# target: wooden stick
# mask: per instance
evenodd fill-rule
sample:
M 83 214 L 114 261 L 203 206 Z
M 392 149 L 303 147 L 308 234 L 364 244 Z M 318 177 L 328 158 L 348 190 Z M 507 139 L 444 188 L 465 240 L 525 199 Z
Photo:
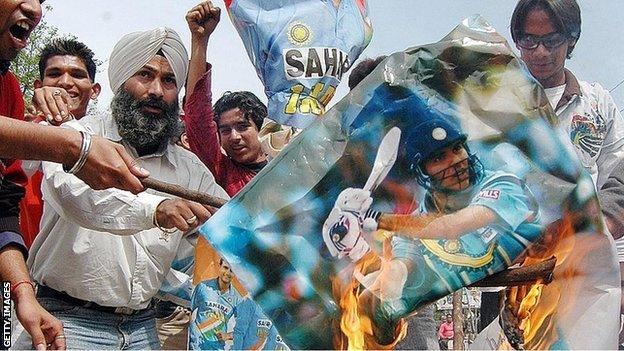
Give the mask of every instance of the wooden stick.
M 553 278 L 553 272 L 556 262 L 556 257 L 553 256 L 547 260 L 530 266 L 515 268 L 511 268 L 501 272 L 497 273 L 475 283 L 470 285 L 470 287 L 492 287 L 517 286 L 533 284 L 537 281 L 541 281 L 547 284 L 551 282 Z
M 462 299 L 462 289 L 454 292 L 452 296 L 452 312 L 453 328 L 454 334 L 452 339 L 453 341 L 453 346 L 452 350 L 464 350 L 464 319 Z
M 543 262 L 529 266 L 509 269 L 495 274 L 475 283 L 469 286 L 474 287 L 487 287 L 510 286 L 528 285 L 540 280 L 548 284 L 553 279 L 552 275 L 557 258 L 553 257 Z M 147 188 L 149 188 L 185 199 L 218 208 L 222 207 L 228 200 L 187 189 L 180 186 L 160 181 L 150 178 L 141 179 L 143 185 Z M 392 224 L 386 225 L 384 229 L 389 229 L 408 228 L 413 229 L 420 228 L 428 222 L 435 218 L 435 216 L 430 216 L 414 220 L 412 215 L 404 216 L 388 216 L 388 219 L 392 219 Z
M 141 180 L 144 187 L 153 189 L 165 193 L 202 204 L 218 208 L 222 207 L 227 201 L 227 200 L 218 197 L 187 189 L 178 185 L 168 183 L 153 179 L 148 177 Z

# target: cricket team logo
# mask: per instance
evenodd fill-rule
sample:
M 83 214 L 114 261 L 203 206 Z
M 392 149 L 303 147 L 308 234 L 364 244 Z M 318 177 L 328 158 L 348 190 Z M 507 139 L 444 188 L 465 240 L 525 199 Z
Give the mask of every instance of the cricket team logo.
M 295 21 L 289 25 L 287 35 L 290 42 L 291 43 L 298 46 L 303 46 L 308 45 L 311 41 L 312 37 L 312 33 L 309 27 L 304 23 L 299 21 Z
M 604 119 L 599 113 L 594 116 L 586 115 L 574 115 L 572 118 L 570 136 L 572 143 L 591 157 L 595 157 L 597 155 L 601 148 L 605 138 L 607 130 L 606 124 Z

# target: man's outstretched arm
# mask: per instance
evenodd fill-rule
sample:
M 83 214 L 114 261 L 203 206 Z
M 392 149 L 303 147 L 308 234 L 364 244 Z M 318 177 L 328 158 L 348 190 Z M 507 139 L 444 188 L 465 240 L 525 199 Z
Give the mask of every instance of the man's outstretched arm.
M 41 160 L 61 163 L 70 169 L 75 164 L 81 154 L 82 136 L 78 131 L 74 130 L 34 124 L 16 120 L 0 115 L 0 157 L 22 159 Z M 102 189 L 114 187 L 137 193 L 144 190 L 139 179 L 150 175 L 147 171 L 135 165 L 133 159 L 122 146 L 98 136 L 93 136 L 84 166 L 75 174 L 94 189 Z

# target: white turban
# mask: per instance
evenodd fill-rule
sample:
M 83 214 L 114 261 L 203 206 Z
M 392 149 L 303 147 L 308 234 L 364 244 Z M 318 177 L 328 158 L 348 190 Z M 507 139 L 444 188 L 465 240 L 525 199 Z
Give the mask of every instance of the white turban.
M 189 61 L 188 54 L 179 36 L 173 29 L 162 27 L 151 30 L 134 32 L 123 36 L 115 46 L 111 55 L 109 62 L 108 75 L 111 88 L 115 94 L 120 87 L 140 69 L 152 59 L 161 50 L 171 66 L 175 76 L 178 92 L 178 94 L 185 82 L 187 74 Z

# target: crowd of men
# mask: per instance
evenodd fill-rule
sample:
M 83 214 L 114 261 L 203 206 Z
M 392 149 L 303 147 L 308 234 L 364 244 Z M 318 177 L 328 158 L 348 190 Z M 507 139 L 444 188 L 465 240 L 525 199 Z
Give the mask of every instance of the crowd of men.
M 185 348 L 190 314 L 187 307 L 155 299 L 162 285 L 168 281 L 174 258 L 192 251 L 197 237 L 192 230 L 212 216 L 213 208 L 144 189 L 141 180 L 150 177 L 223 198 L 236 195 L 269 161 L 271 152 L 260 143 L 261 130 L 267 118 L 267 108 L 254 94 L 245 91 L 226 93 L 212 105 L 211 65 L 206 60 L 209 40 L 220 20 L 221 10 L 206 0 L 188 11 L 186 18 L 191 36 L 190 58 L 177 32 L 165 27 L 127 34 L 119 40 L 110 54 L 108 73 L 113 96 L 109 113 L 88 114 L 89 102 L 97 98 L 102 88 L 96 81 L 96 66 L 93 52 L 86 45 L 74 39 L 58 39 L 45 46 L 39 60 L 39 78 L 33 83 L 34 95 L 26 113 L 20 87 L 9 66 L 42 18 L 41 0 L 0 0 L 0 226 L 0 277 L 10 283 L 16 314 L 25 331 L 16 342 L 19 347 L 74 349 L 129 348 L 138 349 Z M 563 130 L 599 192 L 608 229 L 616 240 L 624 235 L 624 121 L 608 92 L 598 84 L 579 80 L 565 65 L 581 35 L 581 12 L 575 0 L 520 0 L 511 18 L 511 35 L 532 76 L 542 85 Z M 469 154 L 464 148 L 465 137 L 460 132 L 453 141 L 463 148 L 461 160 L 449 153 L 448 160 L 421 160 L 425 175 L 440 175 L 439 185 L 461 190 L 473 185 L 455 165 Z M 420 315 L 424 320 L 422 348 L 432 348 L 452 337 L 452 328 L 436 333 L 431 311 Z M 349 86 L 354 88 L 384 57 L 366 60 L 352 69 Z M 214 281 L 215 289 L 231 294 L 229 266 L 222 261 L 223 277 Z M 582 142 L 580 116 L 593 127 L 590 143 Z M 220 346 L 232 336 L 224 332 L 214 342 Z M 181 112 L 178 95 L 184 86 L 186 94 Z M 406 274 L 410 266 L 397 261 L 397 270 Z M 446 184 L 448 176 L 456 176 L 460 183 Z M 491 210 L 480 218 L 499 219 Z M 183 134 L 189 150 L 178 145 Z M 624 245 L 617 245 L 622 262 Z M 439 146 L 445 150 L 456 144 Z

